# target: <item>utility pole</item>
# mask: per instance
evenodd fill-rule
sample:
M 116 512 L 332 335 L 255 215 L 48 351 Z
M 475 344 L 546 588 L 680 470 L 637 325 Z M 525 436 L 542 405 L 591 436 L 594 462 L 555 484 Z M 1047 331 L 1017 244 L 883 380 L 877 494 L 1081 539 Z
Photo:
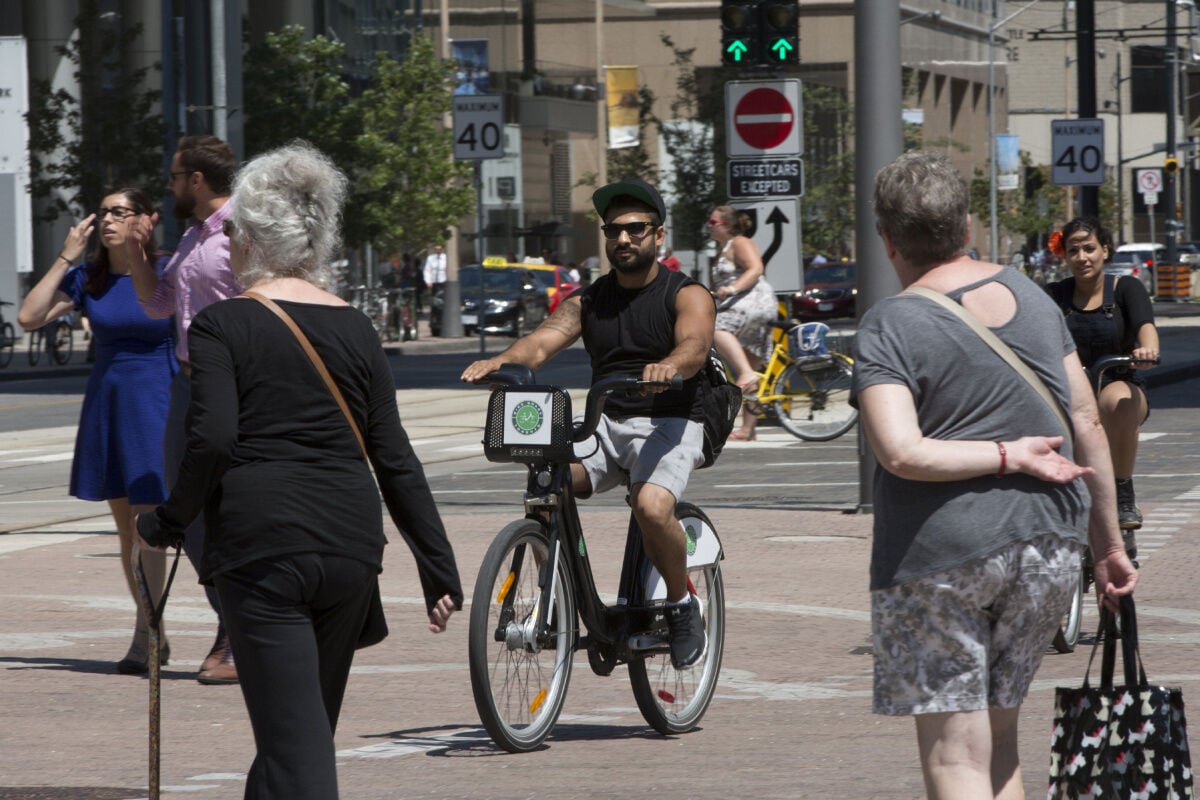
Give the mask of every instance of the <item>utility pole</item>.
M 1078 87 L 1078 118 L 1083 119 L 1093 119 L 1097 117 L 1096 68 L 1095 25 L 1094 0 L 1076 0 L 1076 47 L 1078 63 L 1077 75 Z M 1099 187 L 1094 185 L 1079 186 L 1079 212 L 1081 216 L 1099 217 Z
M 1165 63 L 1167 106 L 1166 133 L 1166 159 L 1176 160 L 1177 91 L 1176 86 L 1176 75 L 1178 67 L 1176 15 L 1176 0 L 1166 0 L 1166 44 Z M 1164 216 L 1164 228 L 1166 235 L 1165 264 L 1174 266 L 1177 262 L 1177 219 L 1176 212 L 1177 190 L 1177 172 L 1169 169 L 1163 169 Z M 1153 276 L 1157 285 L 1159 270 L 1156 263 Z M 1150 288 L 1155 293 L 1156 285 Z

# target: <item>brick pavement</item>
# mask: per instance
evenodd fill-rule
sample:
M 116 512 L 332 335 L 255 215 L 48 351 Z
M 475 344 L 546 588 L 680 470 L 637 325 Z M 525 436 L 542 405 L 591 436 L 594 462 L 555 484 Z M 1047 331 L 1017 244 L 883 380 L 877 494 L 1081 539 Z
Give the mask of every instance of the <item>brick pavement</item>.
M 917 798 L 923 795 L 910 720 L 873 717 L 869 712 L 871 666 L 866 575 L 871 518 L 826 511 L 710 508 L 726 548 L 727 638 L 721 685 L 700 730 L 672 739 L 653 734 L 640 718 L 622 668 L 606 679 L 594 676 L 579 656 L 562 718 L 543 751 L 516 756 L 497 751 L 484 737 L 474 710 L 466 665 L 467 618 L 458 615 L 442 637 L 425 633 L 412 562 L 393 530 L 382 586 L 393 636 L 359 655 L 337 735 L 343 798 L 611 798 L 644 795 L 660 798 Z M 114 559 L 116 539 L 84 528 L 76 540 L 0 554 L 0 719 L 0 800 L 121 800 L 145 796 L 145 681 L 112 673 L 113 662 L 123 654 L 133 617 Z M 200 686 L 192 679 L 211 637 L 213 621 L 185 564 L 167 611 L 174 660 L 164 669 L 163 768 L 164 797 L 237 798 L 254 748 L 238 689 Z M 1150 678 L 1183 685 L 1189 699 L 1200 695 L 1200 671 L 1194 667 L 1200 607 L 1192 589 L 1200 545 L 1200 505 L 1182 502 L 1147 505 L 1148 529 L 1161 545 L 1145 566 L 1139 598 Z M 1021 742 L 1027 792 L 1033 798 L 1043 791 L 1053 685 L 1079 683 L 1088 655 L 1084 648 L 1072 655 L 1048 655 L 1025 712 Z M 467 513 L 450 507 L 445 514 L 469 594 L 485 546 L 512 510 L 487 508 Z M 614 587 L 625 518 L 619 511 L 596 509 L 583 512 L 601 591 Z

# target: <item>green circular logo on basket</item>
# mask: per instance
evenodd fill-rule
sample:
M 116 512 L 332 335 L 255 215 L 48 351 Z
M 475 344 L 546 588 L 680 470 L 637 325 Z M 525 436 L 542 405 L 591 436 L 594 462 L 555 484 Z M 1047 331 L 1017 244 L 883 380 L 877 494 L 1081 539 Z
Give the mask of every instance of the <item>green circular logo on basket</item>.
M 533 401 L 526 400 L 520 402 L 513 408 L 512 421 L 514 427 L 518 433 L 526 436 L 534 434 L 541 428 L 544 421 L 544 415 L 541 407 Z
M 694 526 L 689 524 L 690 525 L 685 526 L 685 535 L 687 554 L 690 556 L 695 554 L 696 550 L 696 532 Z

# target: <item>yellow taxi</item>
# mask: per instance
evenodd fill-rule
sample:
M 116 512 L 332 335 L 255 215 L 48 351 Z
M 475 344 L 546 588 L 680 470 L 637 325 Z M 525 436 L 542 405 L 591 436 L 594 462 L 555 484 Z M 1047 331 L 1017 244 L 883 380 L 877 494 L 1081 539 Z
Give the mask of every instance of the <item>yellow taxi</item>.
M 529 270 L 547 292 L 550 314 L 554 311 L 561 300 L 569 296 L 578 289 L 579 285 L 571 281 L 566 268 L 561 266 L 537 262 L 511 262 L 502 257 L 486 257 L 483 262 L 484 268 L 493 268 L 516 267 Z

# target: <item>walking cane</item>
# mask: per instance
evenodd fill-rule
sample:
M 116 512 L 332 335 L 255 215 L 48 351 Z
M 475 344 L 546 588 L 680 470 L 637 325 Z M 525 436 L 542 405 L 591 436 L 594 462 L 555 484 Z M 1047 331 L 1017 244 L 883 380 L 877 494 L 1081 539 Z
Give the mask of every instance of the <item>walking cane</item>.
M 143 569 L 139 550 L 133 561 L 133 570 L 140 603 L 148 624 L 149 651 L 148 655 L 149 679 L 149 709 L 148 716 L 149 734 L 148 738 L 149 750 L 148 784 L 149 800 L 159 800 L 160 794 L 159 768 L 160 764 L 160 712 L 161 708 L 160 653 L 160 625 L 170 586 L 174 579 L 180 556 L 180 548 L 176 546 L 175 558 L 157 608 L 154 604 L 148 583 Z

